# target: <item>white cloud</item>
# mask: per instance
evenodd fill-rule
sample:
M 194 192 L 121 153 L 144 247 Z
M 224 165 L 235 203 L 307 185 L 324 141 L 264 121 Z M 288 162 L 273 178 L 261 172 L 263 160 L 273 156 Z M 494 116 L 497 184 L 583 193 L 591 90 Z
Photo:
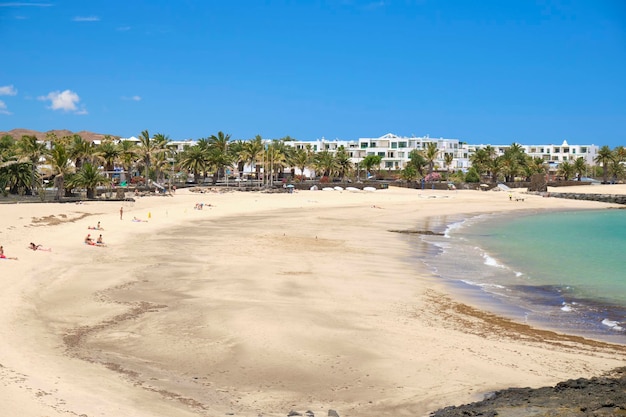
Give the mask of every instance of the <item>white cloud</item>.
M 6 86 L 0 86 L 0 95 L 6 95 L 13 96 L 17 94 L 17 90 L 13 85 L 10 85 Z
M 6 104 L 2 101 L 0 99 L 0 114 L 11 115 L 12 113 L 8 111 Z
M 88 114 L 85 108 L 78 109 L 77 105 L 80 101 L 79 96 L 74 92 L 70 90 L 66 90 L 62 92 L 58 91 L 51 92 L 46 96 L 42 96 L 38 97 L 39 100 L 44 101 L 50 100 L 51 104 L 49 108 L 53 110 L 73 111 L 76 114 Z
M 122 96 L 122 100 L 137 101 L 141 101 L 142 98 L 139 96 L 137 95 L 133 95 L 135 96 L 125 97 L 127 96 Z
M 29 6 L 40 7 L 48 7 L 53 5 L 50 3 L 37 3 L 17 2 L 8 2 L 6 3 L 0 3 L 0 7 L 25 7 Z
M 77 22 L 89 22 L 100 21 L 100 18 L 96 16 L 77 16 L 73 18 L 72 21 Z

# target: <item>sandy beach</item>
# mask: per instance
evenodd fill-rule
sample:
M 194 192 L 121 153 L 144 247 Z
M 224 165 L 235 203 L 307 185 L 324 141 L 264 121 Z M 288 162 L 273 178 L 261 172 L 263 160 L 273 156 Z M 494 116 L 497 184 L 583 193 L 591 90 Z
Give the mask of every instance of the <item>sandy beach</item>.
M 573 378 L 593 376 L 625 364 L 626 347 L 535 329 L 484 311 L 447 287 L 414 259 L 417 235 L 392 231 L 431 231 L 469 215 L 499 212 L 610 208 L 616 205 L 523 194 L 524 201 L 510 201 L 506 192 L 413 190 L 393 188 L 371 192 L 304 191 L 274 194 L 254 192 L 196 193 L 181 189 L 172 197 L 140 197 L 134 202 L 96 202 L 53 204 L 0 204 L 0 242 L 7 256 L 19 260 L 0 260 L 0 341 L 0 399 L 4 415 L 29 417 L 80 416 L 286 416 L 291 410 L 325 417 L 333 409 L 341 416 L 423 416 L 441 407 L 480 400 L 486 392 L 509 387 L 538 387 Z M 576 192 L 626 194 L 625 185 L 575 187 Z M 106 247 L 87 246 L 82 241 L 89 232 L 94 239 L 102 233 Z M 28 250 L 31 241 L 52 251 Z M 88 230 L 100 222 L 104 230 Z M 202 211 L 193 207 L 204 202 Z

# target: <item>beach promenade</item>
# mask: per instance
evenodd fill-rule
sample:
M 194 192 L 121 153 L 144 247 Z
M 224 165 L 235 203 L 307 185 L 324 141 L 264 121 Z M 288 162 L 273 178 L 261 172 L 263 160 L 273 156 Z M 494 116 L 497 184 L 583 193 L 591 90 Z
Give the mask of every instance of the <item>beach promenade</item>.
M 595 376 L 626 363 L 626 347 L 535 329 L 489 314 L 446 286 L 417 262 L 414 251 L 429 251 L 416 234 L 389 231 L 435 232 L 450 222 L 481 213 L 620 207 L 606 203 L 524 195 L 524 201 L 509 198 L 508 192 L 412 190 L 393 188 L 372 192 L 304 191 L 275 194 L 254 192 L 196 193 L 179 189 L 174 196 L 139 197 L 135 202 L 0 204 L 0 242 L 6 255 L 19 260 L 0 260 L 0 399 L 3 415 L 31 417 L 84 416 L 180 417 L 203 416 L 285 416 L 291 411 L 326 416 L 333 409 L 341 416 L 421 416 L 444 406 L 480 400 L 486 392 L 509 387 L 539 387 L 572 378 Z M 576 192 L 626 194 L 625 185 L 576 187 Z M 103 235 L 106 248 L 83 244 L 86 234 Z M 33 251 L 27 247 L 31 241 L 52 251 Z M 103 230 L 88 230 L 99 222 Z

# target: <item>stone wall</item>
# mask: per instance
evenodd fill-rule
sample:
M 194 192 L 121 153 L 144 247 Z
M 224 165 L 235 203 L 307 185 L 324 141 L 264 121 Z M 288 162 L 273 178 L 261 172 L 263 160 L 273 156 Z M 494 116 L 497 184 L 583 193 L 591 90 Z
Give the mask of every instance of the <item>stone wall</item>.
M 595 201 L 611 203 L 620 204 L 626 204 L 626 195 L 610 194 L 593 194 L 571 193 L 551 192 L 546 194 L 546 196 L 558 198 L 563 198 L 581 200 Z

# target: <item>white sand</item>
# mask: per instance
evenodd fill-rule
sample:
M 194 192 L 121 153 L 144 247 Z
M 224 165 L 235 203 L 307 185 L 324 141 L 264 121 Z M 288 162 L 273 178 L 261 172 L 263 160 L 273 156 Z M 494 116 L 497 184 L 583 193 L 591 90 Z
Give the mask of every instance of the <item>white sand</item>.
M 410 259 L 410 237 L 388 230 L 427 229 L 460 215 L 501 211 L 610 207 L 606 204 L 524 195 L 525 202 L 510 202 L 506 192 L 407 190 L 395 188 L 368 193 L 301 191 L 294 194 L 232 193 L 193 194 L 180 189 L 175 197 L 140 197 L 135 203 L 93 202 L 81 204 L 0 204 L 0 242 L 7 256 L 17 256 L 20 260 L 0 260 L 0 341 L 0 406 L 6 416 L 216 416 L 230 414 L 238 416 L 284 416 L 291 410 L 326 415 L 329 408 L 343 416 L 424 415 L 440 407 L 478 400 L 486 392 L 511 386 L 543 386 L 570 378 L 589 377 L 624 364 L 626 348 L 532 329 L 471 308 Z M 575 192 L 626 194 L 626 186 L 575 187 Z M 85 234 L 103 234 L 107 248 L 83 245 Z M 53 249 L 49 252 L 27 250 L 31 241 Z M 211 203 L 201 211 L 193 209 L 195 202 Z M 86 230 L 100 221 L 104 232 Z M 132 223 L 133 215 L 149 222 Z M 124 206 L 124 220 L 119 219 L 119 207 Z

